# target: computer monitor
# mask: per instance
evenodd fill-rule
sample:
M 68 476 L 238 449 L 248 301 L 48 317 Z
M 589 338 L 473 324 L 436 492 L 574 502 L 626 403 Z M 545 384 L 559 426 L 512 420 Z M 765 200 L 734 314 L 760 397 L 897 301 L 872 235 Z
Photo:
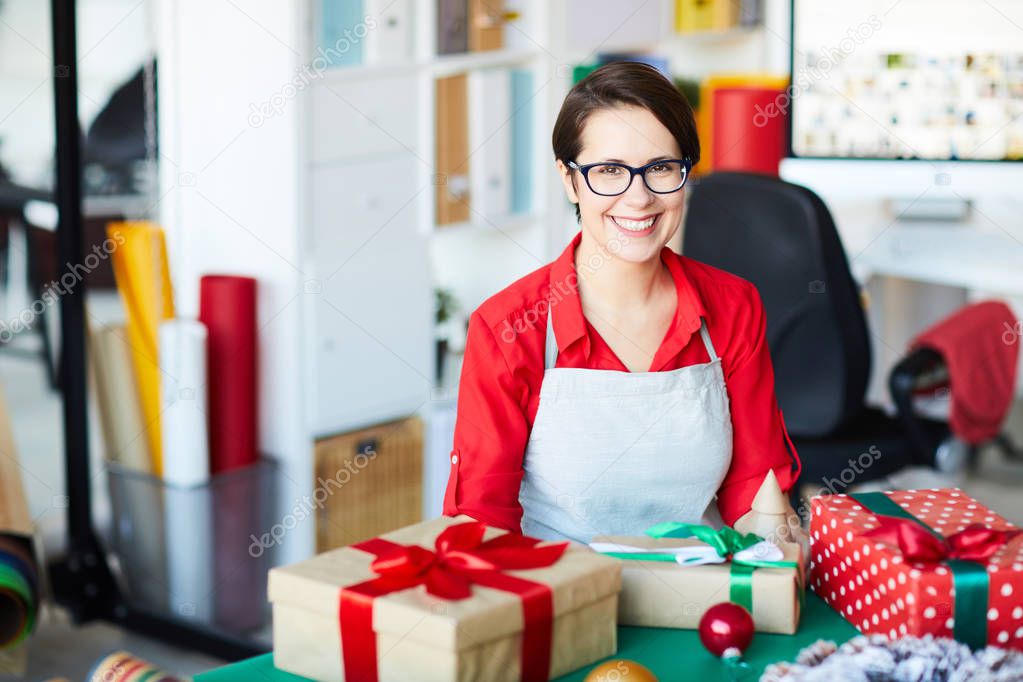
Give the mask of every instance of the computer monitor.
M 789 156 L 782 163 L 782 178 L 811 187 L 826 196 L 871 195 L 908 200 L 962 202 L 984 197 L 1020 196 L 1023 166 L 1023 0 L 976 2 L 969 0 L 864 0 L 854 3 L 837 3 L 832 0 L 791 0 L 791 87 L 779 103 L 790 108 Z

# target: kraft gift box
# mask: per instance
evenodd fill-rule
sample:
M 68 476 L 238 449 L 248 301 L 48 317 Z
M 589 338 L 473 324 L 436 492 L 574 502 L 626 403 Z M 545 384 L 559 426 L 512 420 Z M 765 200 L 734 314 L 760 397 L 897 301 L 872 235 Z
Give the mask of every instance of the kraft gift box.
M 560 676 L 615 653 L 618 593 L 621 587 L 620 562 L 575 543 L 543 543 L 524 547 L 521 536 L 481 525 L 466 516 L 443 517 L 408 526 L 362 543 L 327 552 L 303 562 L 270 570 L 268 593 L 273 606 L 274 663 L 280 669 L 317 680 L 405 680 L 445 681 L 544 679 Z M 495 555 L 503 566 L 531 565 L 530 553 L 543 554 L 566 544 L 556 560 L 541 568 L 485 570 L 468 578 L 468 586 L 461 584 L 464 574 L 451 577 L 448 568 L 467 565 L 469 574 Z M 414 584 L 417 569 L 435 565 L 438 554 L 444 555 L 447 569 L 428 574 L 426 584 Z M 466 589 L 468 597 L 450 599 L 433 594 Z M 481 531 L 483 544 L 475 550 L 470 535 Z M 488 551 L 487 543 L 499 545 Z
M 697 629 L 701 616 L 712 606 L 730 600 L 733 576 L 731 562 L 685 566 L 673 562 L 626 559 L 622 561 L 622 589 L 619 601 L 618 621 L 621 625 Z M 797 631 L 800 619 L 803 585 L 802 568 L 762 567 L 752 572 L 752 613 L 756 631 L 791 635 Z M 696 539 L 640 536 L 597 536 L 592 542 L 651 550 L 706 546 Z M 803 556 L 800 546 L 795 543 L 776 543 L 783 554 L 783 560 L 802 566 Z

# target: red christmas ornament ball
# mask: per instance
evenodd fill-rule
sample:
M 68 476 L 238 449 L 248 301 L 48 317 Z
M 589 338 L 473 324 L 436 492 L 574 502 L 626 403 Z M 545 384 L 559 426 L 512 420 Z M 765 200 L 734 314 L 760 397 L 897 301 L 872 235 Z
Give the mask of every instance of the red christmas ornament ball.
M 698 628 L 699 637 L 704 647 L 714 655 L 720 657 L 729 649 L 733 648 L 741 652 L 747 648 L 752 640 L 754 632 L 754 624 L 752 616 L 743 606 L 730 602 L 724 602 L 715 605 L 708 609 L 701 618 Z

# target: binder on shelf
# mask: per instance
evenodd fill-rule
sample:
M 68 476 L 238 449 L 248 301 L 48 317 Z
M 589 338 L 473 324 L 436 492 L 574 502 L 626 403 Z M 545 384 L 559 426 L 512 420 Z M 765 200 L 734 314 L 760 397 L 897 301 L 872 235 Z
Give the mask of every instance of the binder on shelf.
M 468 46 L 470 51 L 485 51 L 501 49 L 504 44 L 503 38 L 505 17 L 503 4 L 502 0 L 469 0 L 468 7 Z
M 516 214 L 529 213 L 532 209 L 532 170 L 534 139 L 534 82 L 532 72 L 526 69 L 513 69 L 510 74 L 510 80 L 512 116 L 510 124 L 511 128 L 511 213 Z
M 457 54 L 467 52 L 469 47 L 468 38 L 468 0 L 439 0 L 437 10 L 437 55 Z
M 504 49 L 536 49 L 536 44 L 531 35 L 532 30 L 527 21 L 527 16 L 524 11 L 529 4 L 529 0 L 504 0 L 504 21 L 502 29 Z
M 572 85 L 575 85 L 599 67 L 599 63 L 589 63 L 585 64 L 578 64 L 572 67 Z
M 678 33 L 687 33 L 707 31 L 720 31 L 735 27 L 738 23 L 739 13 L 738 3 L 733 0 L 676 0 L 676 16 L 675 27 Z
M 329 67 L 348 66 L 361 64 L 364 60 L 364 49 L 367 32 L 360 38 L 356 29 L 361 24 L 365 30 L 365 14 L 362 0 L 319 0 L 317 21 L 319 28 L 317 33 L 319 44 L 314 52 L 326 60 Z
M 469 174 L 470 170 L 467 95 L 467 76 L 463 74 L 436 80 L 436 113 L 435 124 L 436 146 L 436 224 L 441 225 L 468 221 L 470 213 Z
M 364 0 L 366 15 L 374 20 L 375 26 L 367 32 L 364 41 L 364 60 L 366 64 L 400 64 L 412 61 L 413 14 L 414 10 L 411 0 Z
M 604 65 L 609 63 L 626 61 L 631 62 L 643 63 L 652 66 L 670 80 L 671 76 L 668 58 L 664 56 L 653 54 L 629 53 L 604 53 L 597 56 L 598 65 Z
M 637 53 L 599 53 L 593 63 L 579 64 L 573 66 L 572 77 L 573 86 L 601 66 L 614 62 L 629 61 L 647 64 L 655 68 L 667 78 L 672 79 L 670 71 L 668 58 L 662 55 Z
M 470 175 L 470 193 L 473 211 L 472 220 L 491 220 L 507 216 L 510 210 L 511 186 L 512 121 L 511 116 L 511 77 L 508 69 L 496 68 L 473 71 L 468 77 L 469 148 L 472 152 L 472 163 Z
M 753 27 L 761 25 L 763 18 L 763 0 L 740 0 L 738 8 L 738 25 L 744 27 Z

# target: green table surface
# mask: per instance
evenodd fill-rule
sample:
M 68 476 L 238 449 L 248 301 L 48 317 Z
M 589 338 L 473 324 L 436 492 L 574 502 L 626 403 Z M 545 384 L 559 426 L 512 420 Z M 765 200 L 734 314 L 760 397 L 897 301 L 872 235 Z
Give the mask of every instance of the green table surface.
M 639 662 L 651 669 L 661 682 L 677 680 L 698 680 L 705 682 L 731 679 L 727 667 L 702 648 L 695 630 L 679 630 L 658 628 L 618 627 L 618 653 L 610 659 L 624 658 Z M 795 635 L 784 635 L 757 633 L 743 658 L 757 675 L 751 674 L 747 679 L 755 680 L 767 665 L 774 662 L 794 659 L 799 650 L 818 639 L 828 639 L 841 643 L 856 635 L 856 629 L 814 594 L 808 592 L 799 630 Z M 306 682 L 305 678 L 274 669 L 271 653 L 198 675 L 195 682 L 240 682 L 244 680 L 278 682 Z M 557 679 L 561 682 L 580 682 L 593 665 Z

